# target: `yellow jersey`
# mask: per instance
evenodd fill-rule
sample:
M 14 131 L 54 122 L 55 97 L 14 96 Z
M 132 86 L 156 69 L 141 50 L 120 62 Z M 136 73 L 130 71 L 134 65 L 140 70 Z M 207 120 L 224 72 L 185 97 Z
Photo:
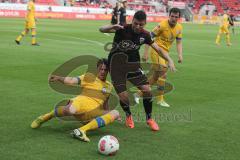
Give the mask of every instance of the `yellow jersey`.
M 220 26 L 223 26 L 228 27 L 229 23 L 228 17 L 229 18 L 227 14 L 224 14 L 221 19 Z
M 96 102 L 100 105 L 102 105 L 108 98 L 109 97 L 113 87 L 111 83 L 108 81 L 103 81 L 101 80 L 93 74 L 91 73 L 86 73 L 86 74 L 79 76 L 80 81 L 81 79 L 81 84 L 79 85 L 83 88 L 82 89 L 81 95 L 75 98 L 81 97 L 83 96 L 90 100 L 94 100 Z
M 27 7 L 27 11 L 26 20 L 31 21 L 31 20 L 35 20 L 35 6 L 33 2 L 34 1 L 29 1 Z
M 156 36 L 155 41 L 159 46 L 167 51 L 169 51 L 170 48 L 175 39 L 176 39 L 180 40 L 182 37 L 182 25 L 178 23 L 173 27 L 170 27 L 168 20 L 163 20 L 163 21 L 159 23 L 159 25 L 155 27 L 152 31 Z

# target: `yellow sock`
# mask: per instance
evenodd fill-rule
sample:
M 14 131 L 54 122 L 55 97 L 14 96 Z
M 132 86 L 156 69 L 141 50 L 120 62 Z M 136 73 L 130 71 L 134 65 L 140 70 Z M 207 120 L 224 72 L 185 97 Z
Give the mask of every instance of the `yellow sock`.
M 40 117 L 45 121 L 47 121 L 53 118 L 54 117 L 61 117 L 65 116 L 64 111 L 64 107 L 66 106 L 58 106 L 60 107 L 56 107 L 55 109 L 50 112 L 43 115 Z
M 222 35 L 218 34 L 216 39 L 216 43 L 220 43 L 221 36 Z
M 54 116 L 54 110 L 41 116 L 41 118 L 45 121 L 47 121 L 53 118 Z
M 53 116 L 57 117 L 61 117 L 65 116 L 65 106 L 56 106 L 54 110 L 55 111 L 51 111 L 53 112 Z
M 36 44 L 36 31 L 32 31 L 32 44 Z
M 24 32 L 23 30 L 20 35 L 16 38 L 17 41 L 21 41 L 21 40 L 26 34 L 25 30 Z
M 103 127 L 106 125 L 107 125 L 113 122 L 114 120 L 115 119 L 111 116 L 112 115 L 108 113 L 104 115 L 96 118 L 91 121 L 85 125 L 79 128 L 81 131 L 86 132 L 90 130 L 92 130 Z
M 157 82 L 158 87 L 159 91 L 159 95 L 155 98 L 157 98 L 157 101 L 163 101 L 164 100 L 164 96 L 162 95 L 164 95 L 165 83 L 166 79 L 164 78 L 159 78 Z

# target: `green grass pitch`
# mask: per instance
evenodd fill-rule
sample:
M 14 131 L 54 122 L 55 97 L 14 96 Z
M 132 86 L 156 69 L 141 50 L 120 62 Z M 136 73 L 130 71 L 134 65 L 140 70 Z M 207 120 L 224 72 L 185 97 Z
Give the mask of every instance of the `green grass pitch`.
M 0 160 L 15 160 L 19 159 L 32 160 L 41 160 L 45 159 L 54 160 L 107 159 L 97 153 L 97 144 L 100 137 L 110 134 L 116 136 L 120 143 L 120 150 L 118 154 L 110 159 L 139 159 L 186 160 L 237 160 L 240 155 L 239 135 L 240 131 L 239 124 L 240 118 L 239 113 L 240 47 L 239 34 L 231 35 L 232 47 L 226 47 L 224 37 L 221 46 L 215 46 L 215 39 L 219 26 L 184 24 L 184 36 L 183 40 L 184 56 L 184 64 L 176 64 L 178 70 L 177 73 L 169 73 L 168 80 L 176 88 L 166 96 L 167 103 L 171 104 L 171 108 L 161 108 L 154 103 L 153 112 L 161 127 L 161 132 L 151 132 L 143 120 L 144 116 L 142 104 L 131 108 L 136 116 L 143 115 L 135 125 L 135 129 L 126 129 L 123 123 L 117 122 L 107 127 L 88 133 L 91 143 L 83 143 L 70 137 L 69 132 L 80 125 L 55 119 L 45 124 L 41 128 L 34 130 L 30 128 L 30 124 L 37 116 L 51 110 L 56 103 L 71 96 L 58 93 L 52 90 L 48 84 L 48 75 L 60 65 L 72 58 L 81 55 L 94 55 L 98 57 L 106 57 L 108 53 L 103 50 L 103 44 L 111 41 L 113 37 L 99 33 L 98 27 L 107 23 L 106 21 L 83 21 L 40 19 L 37 25 L 37 39 L 42 46 L 30 46 L 30 36 L 23 38 L 22 45 L 18 46 L 13 42 L 23 29 L 24 19 L 9 19 L 1 18 L 0 23 L 0 105 Z M 171 51 L 171 55 L 177 63 L 176 47 L 174 43 Z M 156 24 L 151 22 L 146 27 L 152 29 Z

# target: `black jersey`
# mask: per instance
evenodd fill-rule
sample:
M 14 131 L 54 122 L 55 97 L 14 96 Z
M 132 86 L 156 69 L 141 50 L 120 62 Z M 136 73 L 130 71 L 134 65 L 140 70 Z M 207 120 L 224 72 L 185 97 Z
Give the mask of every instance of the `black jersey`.
M 117 20 L 119 13 L 120 15 L 118 7 L 115 7 L 113 10 L 111 22 L 111 24 L 117 24 L 118 22 L 118 18 Z
M 124 25 L 126 24 L 126 18 L 127 14 L 126 13 L 126 9 L 123 7 L 122 6 L 119 10 L 120 17 L 119 20 L 120 18 L 119 22 L 120 20 L 119 24 Z
M 232 15 L 230 15 L 228 19 L 230 25 L 233 26 L 234 26 L 234 16 Z
M 146 44 L 151 45 L 153 42 L 153 40 L 152 40 L 149 32 L 145 30 L 144 30 L 139 33 L 135 33 L 132 28 L 132 24 L 126 24 L 128 25 L 124 25 L 124 28 L 116 31 L 114 38 L 113 45 L 113 47 L 109 55 L 109 59 L 111 59 L 112 55 L 119 53 L 123 53 L 127 55 L 128 57 L 128 62 L 140 62 L 140 59 L 139 50 L 141 46 L 141 45 Z

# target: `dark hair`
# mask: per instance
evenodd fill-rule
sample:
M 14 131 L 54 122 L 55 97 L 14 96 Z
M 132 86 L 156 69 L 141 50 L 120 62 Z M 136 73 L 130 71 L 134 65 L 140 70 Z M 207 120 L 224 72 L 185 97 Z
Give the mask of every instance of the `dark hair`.
M 98 67 L 103 64 L 107 66 L 108 69 L 108 60 L 105 58 L 101 58 L 103 59 L 99 59 L 97 63 L 97 67 Z
M 181 12 L 179 8 L 171 8 L 169 12 L 169 15 L 171 15 L 171 13 L 178 13 L 180 18 L 181 16 Z
M 145 12 L 142 10 L 140 10 L 136 12 L 135 13 L 133 18 L 137 19 L 137 20 L 141 21 L 145 20 L 146 21 L 147 16 Z

